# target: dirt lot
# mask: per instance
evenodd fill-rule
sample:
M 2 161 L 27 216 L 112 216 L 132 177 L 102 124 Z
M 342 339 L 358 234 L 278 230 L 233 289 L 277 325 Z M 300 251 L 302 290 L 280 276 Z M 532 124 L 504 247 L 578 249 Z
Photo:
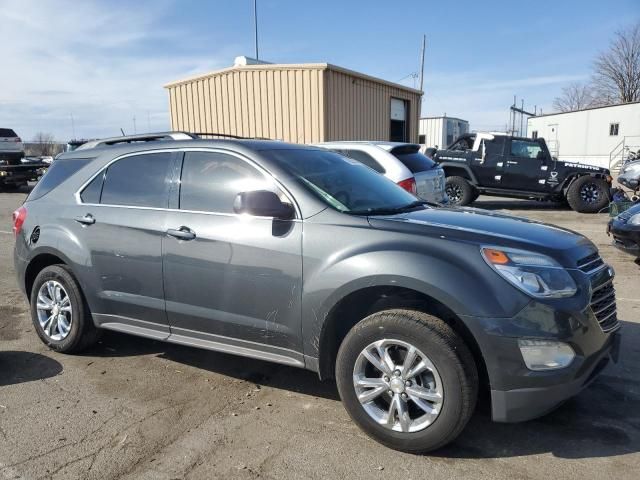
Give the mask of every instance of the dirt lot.
M 0 194 L 0 435 L 0 479 L 26 478 L 87 479 L 136 478 L 163 479 L 186 478 L 396 478 L 399 474 L 403 479 L 502 478 L 597 478 L 638 479 L 640 461 L 640 268 L 610 246 L 604 231 L 607 215 L 582 215 L 547 204 L 481 198 L 477 206 L 500 209 L 574 229 L 590 237 L 600 247 L 603 257 L 615 267 L 620 319 L 624 320 L 621 363 L 607 369 L 591 387 L 550 415 L 529 423 L 510 425 L 490 423 L 486 405 L 481 407 L 456 443 L 433 456 L 415 456 L 393 452 L 366 438 L 350 420 L 340 403 L 334 383 L 319 383 L 315 374 L 292 368 L 111 333 L 105 335 L 99 346 L 79 356 L 66 356 L 48 351 L 37 338 L 14 280 L 10 213 L 22 202 L 25 193 Z

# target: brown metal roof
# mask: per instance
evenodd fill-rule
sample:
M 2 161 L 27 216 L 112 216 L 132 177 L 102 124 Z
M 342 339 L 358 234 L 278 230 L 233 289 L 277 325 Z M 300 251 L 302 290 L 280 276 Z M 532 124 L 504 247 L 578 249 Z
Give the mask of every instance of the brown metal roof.
M 292 70 L 296 69 L 311 70 L 331 70 L 347 74 L 351 76 L 357 77 L 414 93 L 423 94 L 423 92 L 419 90 L 399 84 L 334 65 L 327 63 L 304 63 L 302 64 L 267 64 L 243 65 L 233 66 L 218 70 L 185 78 L 167 83 L 163 88 L 168 88 L 183 84 L 185 84 L 231 72 L 241 71 Z

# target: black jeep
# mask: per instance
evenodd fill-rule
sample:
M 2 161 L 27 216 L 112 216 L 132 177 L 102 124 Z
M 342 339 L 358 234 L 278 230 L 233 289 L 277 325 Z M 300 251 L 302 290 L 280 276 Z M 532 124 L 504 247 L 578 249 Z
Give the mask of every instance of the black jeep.
M 451 203 L 455 205 L 467 205 L 474 201 L 481 194 L 520 198 L 533 198 L 542 200 L 567 201 L 574 211 L 586 213 L 598 212 L 607 206 L 610 200 L 611 178 L 609 169 L 577 163 L 560 161 L 551 155 L 543 138 L 534 139 L 510 136 L 503 134 L 473 133 L 462 136 L 446 149 L 437 151 L 435 159 L 444 169 L 446 176 L 446 192 Z

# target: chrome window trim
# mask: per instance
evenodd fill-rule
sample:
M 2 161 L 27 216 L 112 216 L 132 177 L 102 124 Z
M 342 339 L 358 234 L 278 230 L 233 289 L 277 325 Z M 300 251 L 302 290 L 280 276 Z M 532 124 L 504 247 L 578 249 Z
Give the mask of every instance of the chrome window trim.
M 289 221 L 302 221 L 302 214 L 300 208 L 293 196 L 276 177 L 267 170 L 250 159 L 234 151 L 221 148 L 211 147 L 175 147 L 173 148 L 166 148 L 127 153 L 114 158 L 104 165 L 84 183 L 80 187 L 74 194 L 74 197 L 77 205 L 147 210 L 189 213 L 238 217 L 248 217 L 269 219 L 275 217 L 261 217 L 244 214 L 193 210 L 185 210 L 177 208 L 151 207 L 128 205 L 120 205 L 96 203 L 87 203 L 83 202 L 80 195 L 83 190 L 99 175 L 107 170 L 113 163 L 128 157 L 146 154 L 163 153 L 185 153 L 190 151 L 201 152 L 210 152 L 227 154 L 233 156 L 255 168 L 267 179 L 272 180 L 277 187 L 281 190 L 294 207 L 297 217 Z

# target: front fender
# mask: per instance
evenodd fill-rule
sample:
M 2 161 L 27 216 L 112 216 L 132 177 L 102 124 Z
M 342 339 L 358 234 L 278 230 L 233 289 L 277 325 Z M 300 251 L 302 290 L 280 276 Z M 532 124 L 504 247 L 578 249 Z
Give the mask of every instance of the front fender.
M 447 170 L 453 170 L 455 169 L 464 170 L 468 176 L 470 180 L 474 185 L 478 185 L 478 181 L 473 171 L 467 163 L 461 162 L 449 162 L 445 161 L 438 164 L 444 169 L 446 176 L 455 176 L 447 174 Z
M 405 288 L 427 296 L 443 304 L 459 316 L 486 316 L 496 318 L 509 317 L 526 306 L 529 299 L 492 272 L 480 257 L 476 248 L 459 247 L 459 251 L 445 253 L 437 250 L 431 254 L 412 251 L 412 246 L 406 246 L 406 250 L 379 250 L 359 253 L 322 266 L 309 276 L 305 276 L 302 321 L 305 356 L 317 357 L 322 329 L 329 314 L 340 301 L 356 291 L 383 286 Z M 505 289 L 514 290 L 505 296 Z M 478 261 L 472 260 L 473 255 Z

